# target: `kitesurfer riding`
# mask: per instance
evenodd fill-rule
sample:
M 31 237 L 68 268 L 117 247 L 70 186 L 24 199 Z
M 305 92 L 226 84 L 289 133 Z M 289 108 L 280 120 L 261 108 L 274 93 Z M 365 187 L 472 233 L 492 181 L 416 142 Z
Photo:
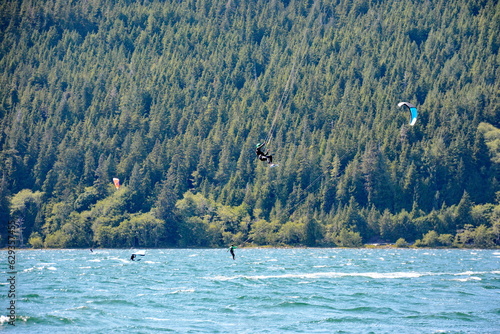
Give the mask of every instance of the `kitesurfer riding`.
M 138 259 L 136 260 L 137 255 L 136 254 L 132 254 L 130 259 L 133 261 L 140 261 L 140 259 Z
M 145 252 L 146 253 L 144 250 L 140 250 L 132 254 L 130 259 L 133 261 L 140 261 L 142 260 L 137 257 L 139 256 L 145 256 Z
M 237 248 L 233 245 L 231 245 L 228 250 L 231 254 L 233 258 L 234 261 L 235 259 L 234 247 L 235 248 Z
M 261 149 L 265 144 L 266 143 L 260 143 L 256 145 L 256 153 L 260 161 L 267 161 L 268 164 L 272 164 L 272 155 L 267 154 L 270 152 L 268 152 L 264 153 Z

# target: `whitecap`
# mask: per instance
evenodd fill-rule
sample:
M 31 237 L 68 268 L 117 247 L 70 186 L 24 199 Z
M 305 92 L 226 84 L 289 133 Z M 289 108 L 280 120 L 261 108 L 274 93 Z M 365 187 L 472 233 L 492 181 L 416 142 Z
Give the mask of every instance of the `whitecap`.
M 238 278 L 240 278 L 243 276 L 234 276 L 230 277 L 226 276 L 215 276 L 211 277 L 205 277 L 205 279 L 208 279 L 216 281 L 226 281 Z
M 178 290 L 171 292 L 171 294 L 186 293 L 194 293 L 195 291 L 195 289 L 180 289 L 182 290 Z
M 27 316 L 20 315 L 16 315 L 16 321 L 24 321 L 24 322 L 28 321 L 29 317 Z M 8 317 L 4 315 L 0 315 L 0 325 L 2 325 L 6 322 L 8 322 L 10 321 L 9 317 Z
M 208 277 L 207 279 L 224 281 L 237 279 L 241 278 L 253 280 L 261 280 L 278 278 L 291 278 L 306 279 L 329 278 L 354 277 L 366 277 L 376 279 L 389 279 L 412 278 L 417 278 L 426 275 L 430 275 L 430 273 L 406 272 L 398 272 L 380 273 L 376 272 L 354 273 L 330 272 L 319 272 L 317 273 L 304 273 L 294 274 L 272 275 L 262 275 L 246 276 L 242 275 L 238 276 L 220 276 Z
M 73 310 L 88 309 L 88 306 L 86 306 L 82 305 L 82 306 L 75 307 L 67 309 L 67 310 L 71 311 Z
M 487 273 L 485 272 L 479 272 L 467 271 L 465 272 L 454 274 L 456 276 L 473 275 L 479 275 Z
M 427 272 L 427 274 L 415 272 L 400 272 L 380 273 L 374 272 L 372 273 L 368 273 L 356 275 L 352 275 L 355 276 L 364 276 L 372 278 L 386 278 L 390 279 L 401 278 L 416 278 L 420 277 L 424 275 L 429 275 Z
M 4 325 L 2 324 L 7 323 L 12 320 L 9 317 L 1 315 L 0 318 L 0 325 Z M 16 317 L 15 321 L 22 321 L 26 322 L 29 318 L 28 316 L 20 316 L 16 315 Z
M 482 279 L 478 277 L 472 276 L 470 277 L 464 278 L 450 279 L 453 281 L 467 282 L 468 281 L 481 281 Z
M 268 267 L 269 270 L 274 271 L 278 271 L 285 270 L 285 267 L 277 267 L 272 266 Z

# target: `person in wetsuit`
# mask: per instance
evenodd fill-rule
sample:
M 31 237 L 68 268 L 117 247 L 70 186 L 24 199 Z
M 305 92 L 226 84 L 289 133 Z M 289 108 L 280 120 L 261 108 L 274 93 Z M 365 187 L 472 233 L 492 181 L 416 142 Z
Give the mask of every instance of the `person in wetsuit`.
M 235 246 L 233 245 L 231 245 L 228 250 L 231 254 L 233 258 L 234 261 L 235 259 L 235 255 L 234 250 Z
M 260 143 L 256 145 L 256 153 L 260 161 L 267 161 L 268 164 L 272 164 L 272 155 L 269 155 L 268 152 L 265 153 L 261 150 L 265 143 Z

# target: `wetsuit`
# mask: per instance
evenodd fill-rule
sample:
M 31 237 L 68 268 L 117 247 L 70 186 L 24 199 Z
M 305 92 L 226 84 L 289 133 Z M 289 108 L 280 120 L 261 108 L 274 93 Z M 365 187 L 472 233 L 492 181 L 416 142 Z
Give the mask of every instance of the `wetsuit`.
M 268 164 L 272 164 L 272 155 L 268 155 L 268 152 L 264 153 L 261 149 L 265 144 L 266 143 L 261 144 L 258 144 L 256 147 L 256 153 L 260 161 L 267 161 Z
M 229 249 L 230 252 L 233 258 L 233 260 L 235 260 L 234 247 L 232 244 Z

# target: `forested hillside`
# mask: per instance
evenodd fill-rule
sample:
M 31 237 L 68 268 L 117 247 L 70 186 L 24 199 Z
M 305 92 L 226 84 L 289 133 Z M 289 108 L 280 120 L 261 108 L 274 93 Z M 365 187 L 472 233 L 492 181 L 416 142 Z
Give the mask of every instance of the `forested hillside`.
M 0 3 L 0 222 L 5 228 L 10 220 L 21 224 L 22 243 L 36 247 L 152 247 L 223 246 L 229 244 L 335 246 L 357 246 L 369 242 L 416 242 L 417 246 L 462 246 L 489 247 L 500 244 L 500 6 L 497 0 L 254 0 L 143 0 L 5 0 Z M 270 168 L 255 156 L 255 145 L 266 140 L 278 168 Z M 416 104 L 420 115 L 414 127 L 409 125 L 409 111 L 396 105 L 403 100 Z M 7 229 L 2 227 L 2 245 L 6 243 Z M 114 187 L 112 178 L 120 178 L 121 188 Z

